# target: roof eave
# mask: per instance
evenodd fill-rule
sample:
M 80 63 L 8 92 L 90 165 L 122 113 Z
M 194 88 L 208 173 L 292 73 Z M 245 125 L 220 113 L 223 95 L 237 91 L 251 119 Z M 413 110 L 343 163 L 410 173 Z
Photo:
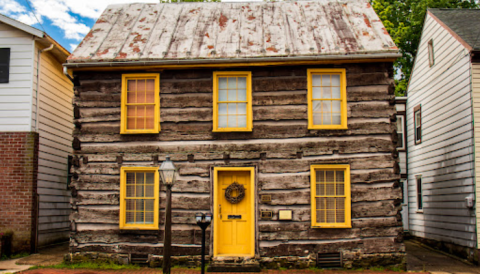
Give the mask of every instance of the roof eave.
M 45 34 L 44 32 L 35 28 L 25 24 L 13 19 L 1 14 L 0 15 L 0 22 L 2 22 L 16 28 L 35 36 L 41 38 L 43 38 Z
M 349 60 L 372 59 L 396 59 L 402 56 L 399 52 L 393 52 L 391 53 L 380 53 L 362 54 L 340 55 L 335 54 L 331 55 L 305 56 L 279 57 L 257 57 L 237 58 L 193 59 L 188 59 L 174 60 L 170 59 L 160 60 L 145 60 L 125 61 L 83 62 L 73 62 L 65 63 L 64 66 L 68 68 L 95 67 L 115 67 L 138 66 L 150 66 L 173 65 L 186 65 L 184 66 L 192 65 L 221 64 L 250 63 L 274 63 L 287 62 L 310 61 L 330 61 Z

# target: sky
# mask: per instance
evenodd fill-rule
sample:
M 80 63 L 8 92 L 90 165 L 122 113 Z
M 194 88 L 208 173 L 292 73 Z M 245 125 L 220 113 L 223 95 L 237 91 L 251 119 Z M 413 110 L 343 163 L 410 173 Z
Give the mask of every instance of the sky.
M 99 16 L 108 5 L 115 4 L 137 2 L 154 3 L 158 3 L 160 0 L 0 0 L 0 13 L 7 16 L 44 31 L 68 50 L 72 52 L 90 30 Z M 236 1 L 234 0 L 222 0 L 225 1 Z M 252 0 L 243 0 L 246 1 L 254 1 Z

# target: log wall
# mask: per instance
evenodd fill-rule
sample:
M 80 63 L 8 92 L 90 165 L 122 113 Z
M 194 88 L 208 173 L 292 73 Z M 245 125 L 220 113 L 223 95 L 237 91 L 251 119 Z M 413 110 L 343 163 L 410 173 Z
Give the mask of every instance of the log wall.
M 212 133 L 212 103 L 213 69 L 160 70 L 161 130 L 160 134 L 138 135 L 120 135 L 120 114 L 121 72 L 96 73 L 78 72 L 75 76 L 77 82 L 74 101 L 75 126 L 73 147 L 75 152 L 72 191 L 72 229 L 71 252 L 141 253 L 162 254 L 163 228 L 159 231 L 135 232 L 119 230 L 119 174 L 121 166 L 159 166 L 168 153 L 179 168 L 178 182 L 173 188 L 173 237 L 174 255 L 196 255 L 200 253 L 200 231 L 194 220 L 195 213 L 212 210 L 212 167 L 217 166 L 256 166 L 257 201 L 262 194 L 270 194 L 273 200 L 268 204 L 257 203 L 257 211 L 265 209 L 275 212 L 272 220 L 257 220 L 257 254 L 263 257 L 292 256 L 315 256 L 319 252 L 359 251 L 346 257 L 353 261 L 377 256 L 393 255 L 403 259 L 402 228 L 401 224 L 398 155 L 395 150 L 396 138 L 392 69 L 392 63 L 334 65 L 347 70 L 348 130 L 307 130 L 307 67 L 303 66 L 252 68 L 253 96 L 253 131 L 245 133 Z M 311 164 L 350 164 L 352 189 L 352 229 L 315 229 L 310 227 L 310 168 Z M 278 209 L 293 209 L 293 220 L 289 222 L 278 222 Z M 165 190 L 162 186 L 160 198 L 160 222 L 163 223 Z

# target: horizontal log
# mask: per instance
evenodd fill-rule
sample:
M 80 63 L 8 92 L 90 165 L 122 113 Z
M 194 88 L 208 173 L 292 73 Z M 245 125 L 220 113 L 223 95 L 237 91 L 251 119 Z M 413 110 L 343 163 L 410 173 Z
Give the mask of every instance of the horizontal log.
M 302 105 L 263 106 L 253 106 L 253 121 L 266 121 L 271 120 L 275 121 L 284 120 L 304 120 L 308 119 L 307 112 L 307 105 Z M 203 108 L 160 108 L 160 118 L 161 122 L 207 122 L 212 121 L 213 109 L 208 106 Z M 390 106 L 388 102 L 380 101 L 378 102 L 351 102 L 347 104 L 347 108 L 348 118 L 388 118 L 396 113 L 394 106 Z M 120 121 L 120 107 L 114 108 L 80 108 L 80 119 L 75 119 L 74 122 L 79 123 L 105 122 L 110 121 Z
M 351 199 L 352 203 L 368 201 L 374 201 L 389 200 L 402 199 L 402 192 L 401 188 L 397 187 L 393 188 L 394 187 L 381 187 L 379 188 L 375 187 L 371 187 L 368 185 L 363 185 L 361 186 L 353 184 L 351 190 Z
M 74 189 L 81 190 L 110 190 L 119 191 L 120 187 L 120 180 L 119 176 L 97 175 L 79 175 L 79 178 L 76 180 L 74 179 L 71 185 L 76 188 Z
M 70 220 L 74 220 L 77 223 L 89 223 L 108 224 L 112 224 L 119 225 L 119 207 L 115 207 L 114 209 L 110 208 L 99 208 L 79 206 L 77 210 L 73 212 L 70 216 Z
M 305 231 L 283 231 L 279 232 L 275 231 L 267 232 L 259 232 L 259 240 L 264 241 L 284 241 L 307 240 L 326 240 L 349 239 L 372 237 L 398 237 L 403 231 L 403 227 L 378 227 L 376 228 L 369 228 L 365 229 L 355 228 L 344 229 L 332 228 L 311 228 Z
M 300 174 L 291 173 L 275 174 L 264 174 L 260 173 L 258 176 L 258 180 L 262 190 L 274 190 L 293 189 L 310 188 L 310 173 Z M 393 172 L 393 169 L 379 170 L 351 170 L 351 184 L 360 183 L 372 183 L 389 182 L 400 179 L 399 175 Z
M 352 203 L 352 218 L 380 217 L 395 216 L 400 212 L 401 208 L 398 202 L 394 200 L 388 200 L 386 201 L 370 202 Z
M 268 152 L 267 157 L 273 158 L 277 152 L 293 152 L 296 158 L 296 153 L 300 151 L 306 156 L 329 155 L 336 151 L 340 154 L 367 153 L 373 153 L 382 152 L 389 153 L 394 150 L 394 145 L 389 136 L 373 136 L 369 137 L 342 137 L 336 138 L 330 137 L 308 138 L 288 139 L 281 142 L 266 140 L 245 141 L 241 140 L 234 142 L 226 142 L 226 141 L 214 143 L 210 142 L 185 142 L 181 144 L 177 142 L 133 143 L 127 142 L 123 143 L 101 144 L 82 144 L 82 155 L 93 154 L 122 153 L 142 153 L 181 154 L 197 154 L 201 160 L 210 160 L 223 159 L 223 154 L 230 154 L 232 159 L 245 159 L 259 158 L 259 153 L 264 152 Z M 151 156 L 143 156 L 147 162 L 151 160 Z M 128 159 L 131 160 L 140 160 L 138 159 Z
M 357 239 L 345 240 L 341 239 L 337 240 L 327 241 L 324 243 L 312 243 L 308 244 L 291 242 L 287 243 L 283 243 L 279 242 L 278 244 L 274 245 L 267 241 L 260 242 L 260 255 L 265 257 L 284 256 L 305 256 L 306 253 L 335 253 L 341 250 L 355 250 L 359 253 L 367 254 L 380 253 L 397 253 L 406 252 L 403 243 L 396 242 L 396 237 L 385 237 L 383 238 Z
M 368 218 L 352 219 L 352 227 L 355 228 L 364 228 L 369 229 L 367 228 L 383 227 L 402 226 L 402 223 L 398 221 L 397 216 L 392 216 L 394 217 L 386 217 Z
M 153 231 L 148 231 L 148 233 L 144 233 L 137 231 L 133 232 L 128 230 L 106 230 L 84 231 L 73 233 L 71 237 L 79 244 L 98 243 L 103 243 L 107 244 L 123 242 L 128 243 L 159 243 L 163 242 L 164 236 L 164 229 Z M 196 223 L 194 226 L 184 226 L 180 229 L 174 225 L 172 227 L 172 244 L 201 244 L 202 232 Z M 210 233 L 206 232 L 207 243 L 209 243 Z
M 180 138 L 185 141 L 192 140 L 231 140 L 252 139 L 289 138 L 312 137 L 345 136 L 386 134 L 391 134 L 394 130 L 394 126 L 390 121 L 359 119 L 349 119 L 347 130 L 308 130 L 306 121 L 276 122 L 253 122 L 253 132 L 243 133 L 238 132 L 212 133 L 212 124 L 208 122 L 197 123 L 193 122 L 183 123 L 161 123 L 161 130 L 159 134 L 131 135 L 120 135 L 120 122 L 114 122 L 88 123 L 83 123 L 81 129 L 75 129 L 74 136 L 79 138 L 83 142 L 109 142 L 152 141 L 176 141 Z
M 108 194 L 101 192 L 90 192 L 78 191 L 77 195 L 74 199 L 73 197 L 74 202 L 78 205 L 119 205 L 120 203 L 120 194 L 119 192 L 113 193 L 108 193 Z
M 199 210 L 210 210 L 211 200 L 210 196 L 204 195 L 191 195 L 193 194 L 186 195 L 181 193 L 177 194 L 175 192 L 172 196 L 172 209 L 176 209 Z M 161 197 L 161 201 L 160 208 L 165 209 L 165 199 Z
M 70 247 L 70 252 L 102 252 L 109 253 L 142 254 L 163 254 L 163 248 L 160 244 L 143 245 L 139 245 L 124 243 L 102 244 L 98 244 L 93 243 L 89 244 L 83 244 L 76 246 Z M 171 251 L 171 255 L 174 256 L 197 255 L 201 254 L 201 245 L 176 245 L 172 243 Z

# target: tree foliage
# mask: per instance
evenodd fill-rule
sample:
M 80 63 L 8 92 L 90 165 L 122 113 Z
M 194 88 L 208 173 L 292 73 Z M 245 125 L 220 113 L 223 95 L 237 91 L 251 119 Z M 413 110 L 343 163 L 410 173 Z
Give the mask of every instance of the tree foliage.
M 405 94 L 409 78 L 412 71 L 413 64 L 419 44 L 427 8 L 477 8 L 478 6 L 475 0 L 371 0 L 372 5 L 397 46 L 399 47 L 402 57 L 397 60 L 394 65 L 396 73 L 396 95 L 401 96 Z

